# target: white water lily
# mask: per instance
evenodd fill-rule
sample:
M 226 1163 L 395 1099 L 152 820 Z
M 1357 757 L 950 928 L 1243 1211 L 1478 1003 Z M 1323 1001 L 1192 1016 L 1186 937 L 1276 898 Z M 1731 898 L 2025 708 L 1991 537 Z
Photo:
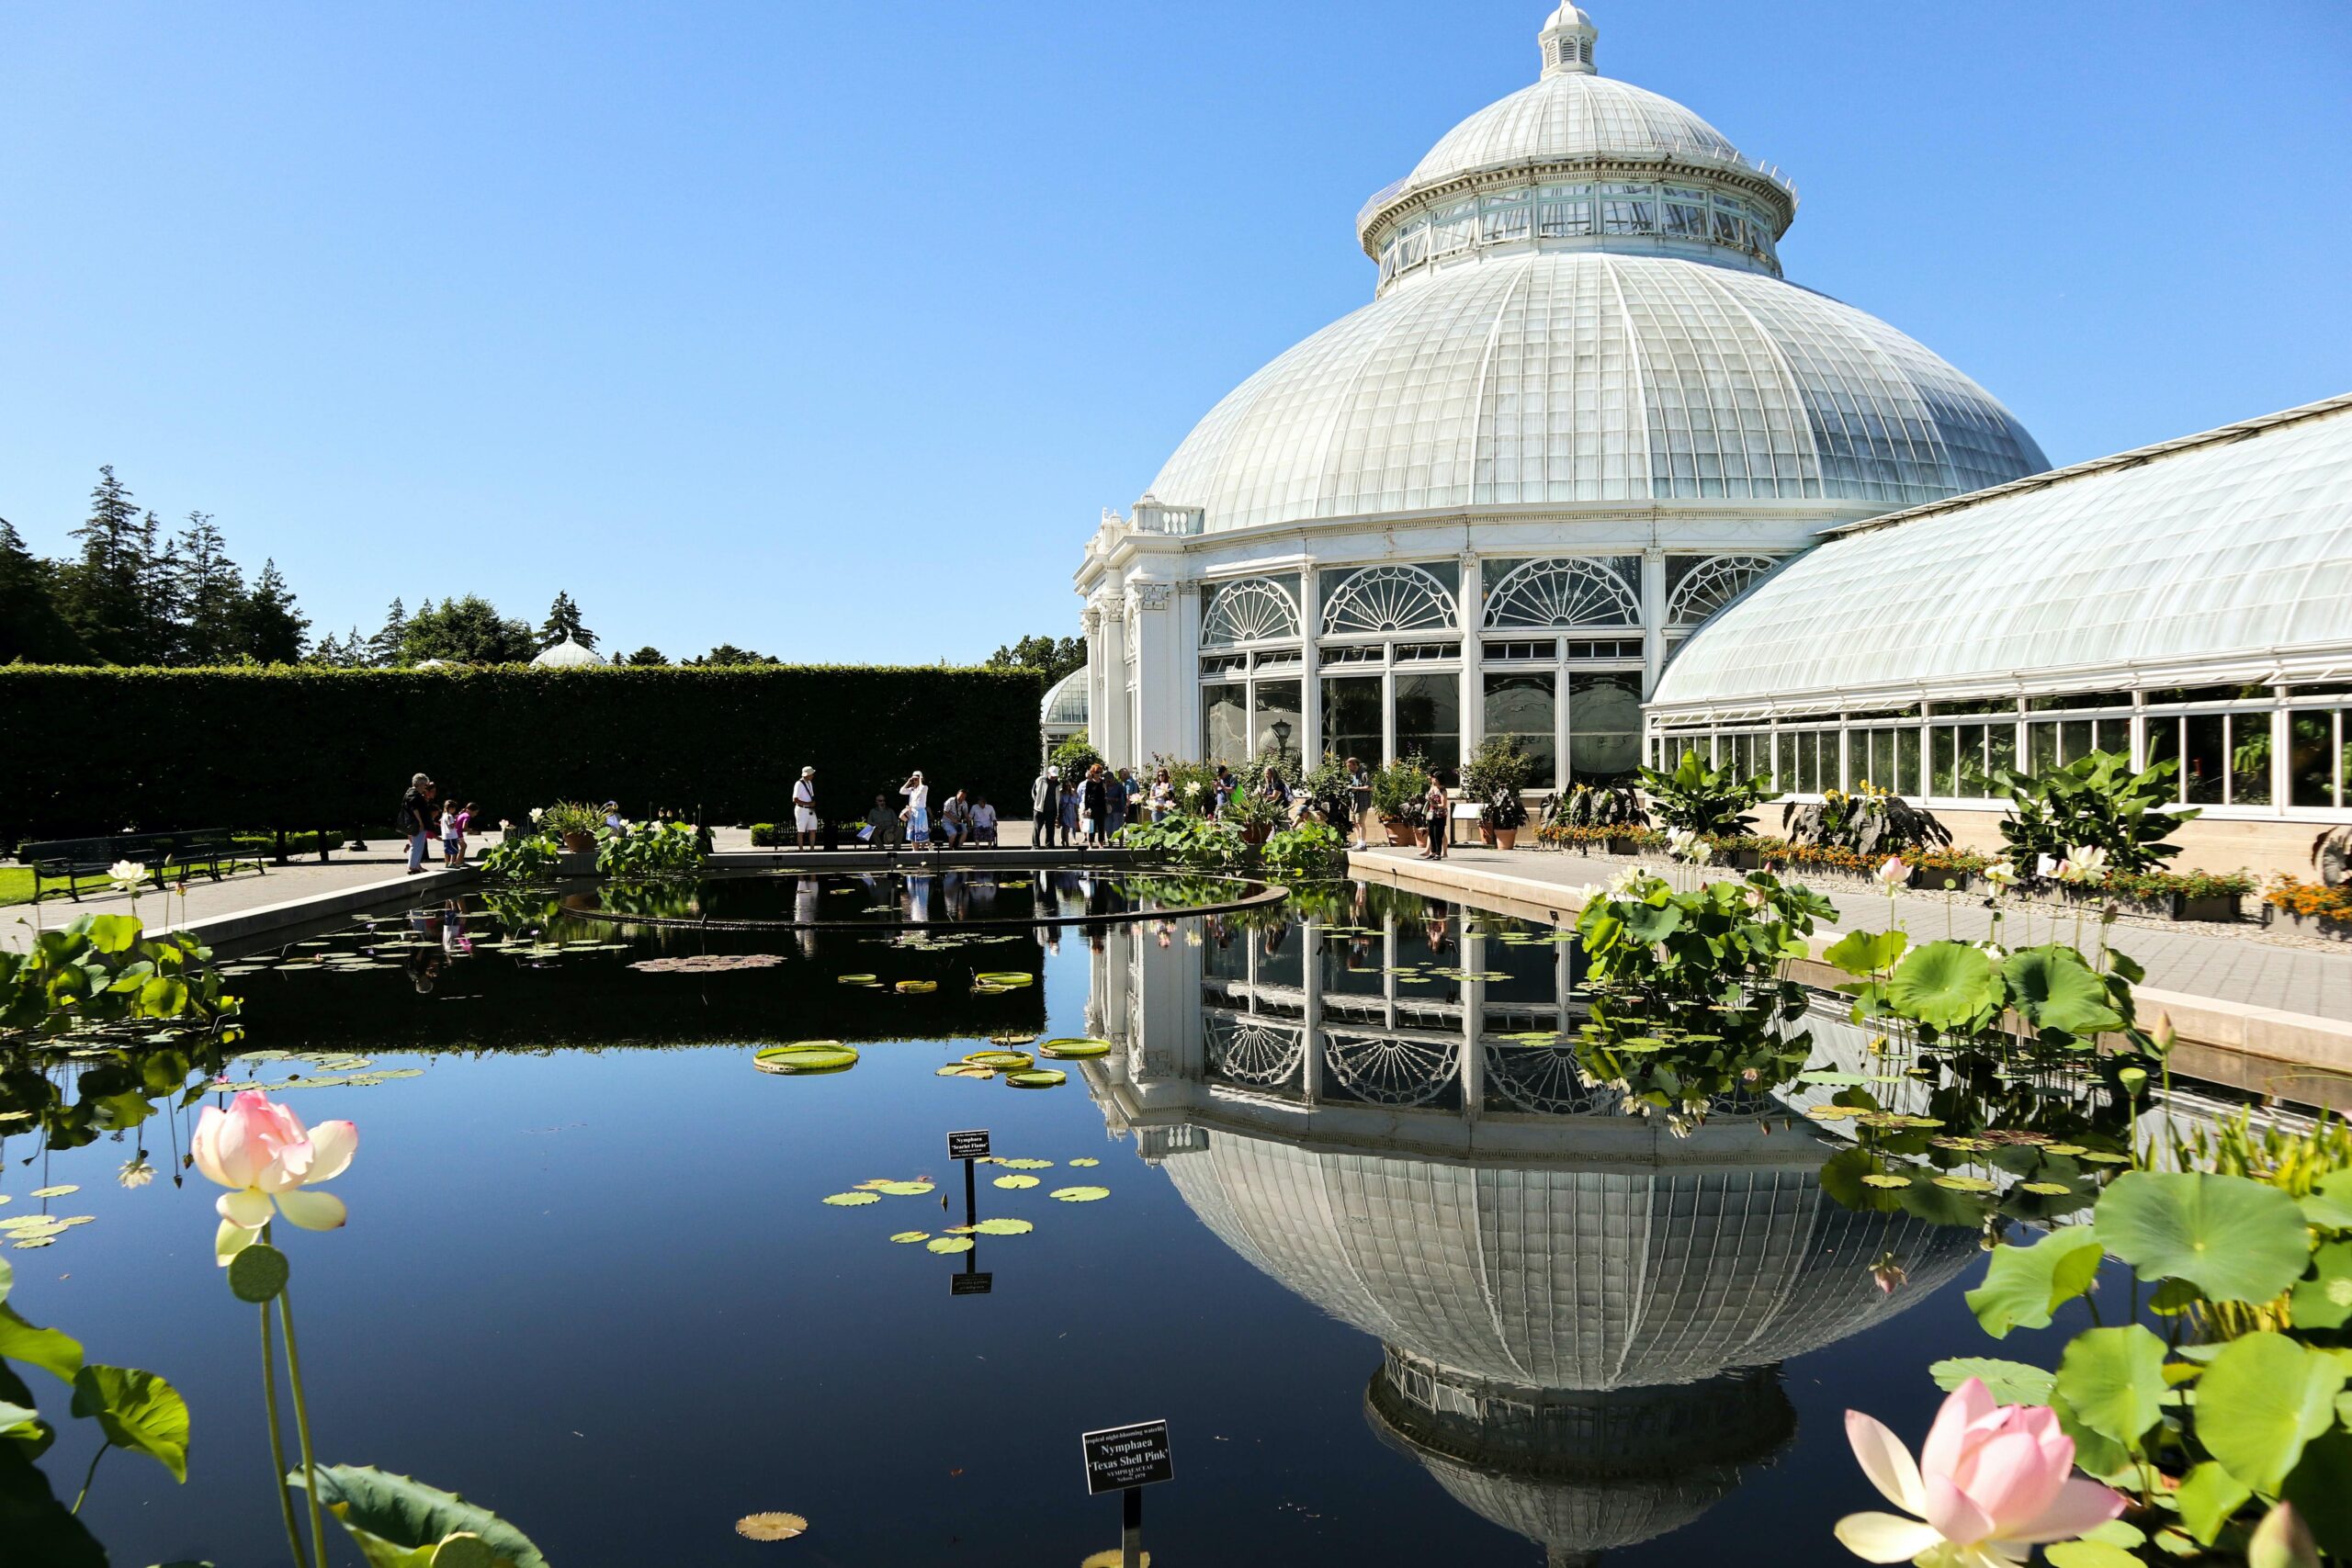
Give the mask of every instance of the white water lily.
M 1898 857 L 1891 856 L 1873 872 L 1874 880 L 1890 891 L 1909 882 L 1911 868 Z
M 540 821 L 544 814 L 544 808 L 536 807 L 529 811 L 530 819 L 536 824 Z
M 2002 961 L 2007 955 L 2007 951 L 1998 943 L 1988 940 L 1975 944 L 1989 959 L 1996 963 Z
M 2018 879 L 2018 874 L 2015 865 L 2006 858 L 1995 860 L 1984 868 L 1982 874 L 1986 880 L 2003 890 L 2015 886 Z
M 152 1183 L 155 1174 L 153 1165 L 142 1153 L 125 1162 L 119 1171 L 118 1179 L 120 1185 L 127 1189 L 137 1189 Z
M 2087 880 L 2102 874 L 2107 868 L 2108 857 L 2105 851 L 2095 846 L 2077 846 L 2070 849 L 2065 863 L 2071 867 L 2071 874 L 2076 879 Z
M 150 871 L 144 863 L 125 859 L 115 863 L 108 868 L 108 875 L 118 886 L 127 889 L 134 888 L 145 882 Z

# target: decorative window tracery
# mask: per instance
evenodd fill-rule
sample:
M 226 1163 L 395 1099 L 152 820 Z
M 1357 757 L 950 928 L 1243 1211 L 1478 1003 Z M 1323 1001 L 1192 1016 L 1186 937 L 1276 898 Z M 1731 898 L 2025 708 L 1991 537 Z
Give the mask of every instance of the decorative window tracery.
M 1455 1077 L 1460 1064 L 1455 1047 L 1419 1040 L 1358 1035 L 1330 1034 L 1326 1059 L 1335 1079 L 1359 1100 L 1377 1104 L 1407 1106 L 1424 1104 L 1439 1096 Z
M 1669 597 L 1667 619 L 1671 626 L 1696 626 L 1781 563 L 1772 557 L 1737 555 L 1709 558 L 1682 577 Z
M 1272 1026 L 1250 1018 L 1224 1019 L 1212 1016 L 1207 1032 L 1208 1066 L 1213 1072 L 1238 1082 L 1270 1087 L 1283 1084 L 1297 1076 L 1303 1058 L 1304 1038 L 1300 1030 Z
M 1220 647 L 1281 638 L 1295 638 L 1301 635 L 1301 615 L 1295 597 L 1283 584 L 1266 577 L 1246 579 L 1219 587 L 1211 600 L 1204 620 L 1203 646 Z
M 1347 577 L 1330 597 L 1323 615 L 1323 635 L 1374 634 L 1458 628 L 1457 612 L 1453 594 L 1431 574 L 1417 566 L 1368 567 Z
M 1560 627 L 1638 626 L 1642 622 L 1638 595 L 1618 572 L 1596 560 L 1569 558 L 1527 561 L 1508 573 L 1487 595 L 1485 626 Z

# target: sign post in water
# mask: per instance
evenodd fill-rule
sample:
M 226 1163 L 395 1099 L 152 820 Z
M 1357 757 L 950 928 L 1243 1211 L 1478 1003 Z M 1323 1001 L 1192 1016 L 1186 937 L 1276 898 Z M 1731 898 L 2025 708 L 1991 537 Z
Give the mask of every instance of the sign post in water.
M 1123 1494 L 1122 1568 L 1141 1568 L 1142 1486 L 1172 1481 L 1172 1457 L 1167 1422 L 1163 1419 L 1084 1433 L 1081 1439 L 1090 1496 L 1115 1490 Z
M 963 1161 L 966 1206 L 965 1223 L 968 1227 L 977 1224 L 975 1162 L 990 1156 L 990 1134 L 986 1129 L 950 1132 L 946 1136 L 949 1158 Z M 967 1252 L 965 1269 L 951 1278 L 951 1295 L 989 1294 L 992 1289 L 992 1276 L 977 1269 L 977 1247 Z

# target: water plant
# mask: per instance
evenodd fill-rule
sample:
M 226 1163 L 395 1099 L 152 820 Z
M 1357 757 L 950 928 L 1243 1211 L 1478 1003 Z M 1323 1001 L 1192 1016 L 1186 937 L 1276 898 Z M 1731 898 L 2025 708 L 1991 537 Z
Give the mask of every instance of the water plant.
M 2099 868 L 2121 874 L 2160 870 L 2165 861 L 2180 853 L 2180 846 L 2165 841 L 2180 824 L 2199 815 L 2199 809 L 2175 807 L 2177 761 L 2167 760 L 2134 773 L 2127 753 L 2094 751 L 2062 767 L 2028 774 L 2010 769 L 1996 770 L 1992 781 L 2009 798 L 2009 812 L 1999 826 L 2013 862 L 2029 873 L 2046 875 L 2040 867 L 2070 860 L 2079 867 L 2085 863 L 2082 849 L 2098 851 Z
M 1638 772 L 1652 811 L 1668 829 L 1709 837 L 1742 837 L 1750 831 L 1754 820 L 1745 813 L 1773 793 L 1768 777 L 1760 773 L 1743 780 L 1728 768 L 1712 768 L 1696 750 L 1684 751 L 1671 773 L 1644 766 Z

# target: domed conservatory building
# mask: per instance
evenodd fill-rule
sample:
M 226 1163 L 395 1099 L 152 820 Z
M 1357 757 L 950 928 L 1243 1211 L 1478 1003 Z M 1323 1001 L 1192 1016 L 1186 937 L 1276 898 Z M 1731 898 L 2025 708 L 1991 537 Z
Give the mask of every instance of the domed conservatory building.
M 1535 787 L 1624 780 L 1644 754 L 1644 705 L 1683 637 L 1823 531 L 2031 475 L 2047 467 L 2041 449 L 1996 399 L 1923 345 L 1862 311 L 1783 279 L 1777 247 L 1797 211 L 1794 188 L 1686 107 L 1596 72 L 1596 28 L 1569 3 L 1540 30 L 1538 79 L 1464 120 L 1358 213 L 1357 237 L 1375 277 L 1373 301 L 1277 357 L 1209 411 L 1125 516 L 1106 513 L 1077 577 L 1090 652 L 1083 704 L 1099 750 L 1136 764 L 1159 754 L 1239 760 L 1267 750 L 1383 759 L 1418 752 L 1450 769 L 1487 734 L 1515 734 L 1537 761 Z

